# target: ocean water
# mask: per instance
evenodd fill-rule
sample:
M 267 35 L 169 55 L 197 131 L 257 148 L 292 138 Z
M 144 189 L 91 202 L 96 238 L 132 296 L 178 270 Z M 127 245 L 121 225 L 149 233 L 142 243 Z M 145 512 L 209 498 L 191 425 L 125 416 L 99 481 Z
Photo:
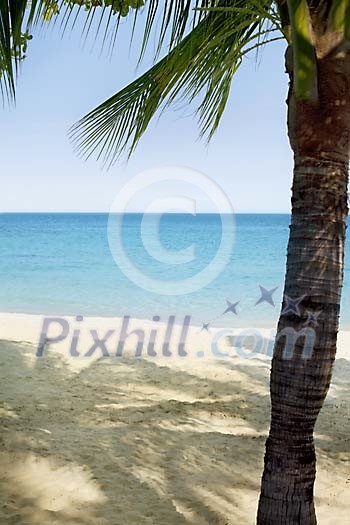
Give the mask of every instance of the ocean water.
M 232 252 L 226 266 L 222 269 L 219 255 L 208 283 L 191 293 L 181 294 L 188 282 L 208 266 L 220 249 L 221 240 L 225 235 L 219 215 L 196 215 L 167 214 L 145 222 L 141 214 L 127 214 L 120 219 L 120 236 L 129 264 L 127 277 L 121 266 L 121 252 L 114 248 L 112 255 L 108 239 L 108 214 L 0 214 L 0 311 L 9 312 L 108 317 L 129 315 L 134 318 L 152 319 L 155 315 L 164 320 L 173 314 L 180 323 L 186 315 L 190 315 L 194 325 L 209 322 L 216 326 L 274 326 L 278 318 L 282 296 L 290 216 L 286 215 L 251 214 L 234 216 L 235 236 Z M 350 329 L 350 240 L 348 237 L 341 322 L 342 328 Z M 265 303 L 256 304 L 261 295 L 259 285 L 269 290 L 278 287 L 273 296 L 275 306 Z M 156 283 L 157 292 L 147 290 L 147 283 L 143 287 L 142 276 Z M 237 304 L 237 316 L 232 311 L 222 315 L 227 306 L 226 300 Z M 170 283 L 178 295 L 164 295 Z M 130 280 L 134 273 L 139 276 L 138 285 Z

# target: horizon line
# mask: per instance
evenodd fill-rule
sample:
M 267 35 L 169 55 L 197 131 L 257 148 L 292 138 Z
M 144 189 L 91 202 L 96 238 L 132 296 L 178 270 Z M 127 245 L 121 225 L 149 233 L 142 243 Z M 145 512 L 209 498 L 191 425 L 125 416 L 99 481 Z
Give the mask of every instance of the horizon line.
M 0 213 L 0 215 L 6 215 L 17 214 L 28 215 L 32 214 L 43 215 L 69 215 L 107 215 L 111 214 L 116 215 L 120 214 L 121 215 L 194 215 L 192 216 L 201 215 L 290 215 L 291 211 L 285 212 L 272 211 L 270 212 L 266 211 L 262 212 L 256 211 L 246 211 L 234 212 L 231 214 L 224 212 L 216 211 L 218 212 L 207 211 L 203 211 L 193 214 L 182 212 L 160 212 L 162 213 L 138 211 L 123 212 L 97 211 L 5 211 Z

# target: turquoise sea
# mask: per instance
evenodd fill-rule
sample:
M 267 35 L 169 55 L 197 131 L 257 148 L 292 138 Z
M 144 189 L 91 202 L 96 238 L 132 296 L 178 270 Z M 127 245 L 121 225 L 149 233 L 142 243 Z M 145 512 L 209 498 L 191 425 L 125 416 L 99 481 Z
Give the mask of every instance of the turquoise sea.
M 112 258 L 107 232 L 108 214 L 0 214 L 0 311 L 7 312 L 118 317 L 126 315 L 136 318 L 150 319 L 157 315 L 166 320 L 169 315 L 176 315 L 178 322 L 186 315 L 191 315 L 194 324 L 211 321 L 215 326 L 273 326 L 277 321 L 282 295 L 290 216 L 286 215 L 249 214 L 235 215 L 235 241 L 230 259 L 226 267 L 209 283 L 201 289 L 186 295 L 165 295 L 148 291 L 130 281 L 117 265 L 118 253 Z M 167 258 L 154 256 L 157 244 L 152 252 L 147 251 L 143 242 L 154 230 L 142 229 L 143 216 L 139 214 L 127 214 L 122 218 L 121 237 L 125 250 L 134 267 L 157 281 L 166 292 L 166 280 L 179 283 L 179 292 L 183 278 L 190 278 L 208 265 L 218 251 L 222 235 L 220 215 L 212 214 L 189 215 L 169 214 L 158 217 L 154 224 L 159 222 L 158 247 L 167 254 Z M 350 329 L 350 239 L 348 237 L 341 324 L 343 328 Z M 274 295 L 275 307 L 267 303 L 256 304 L 261 295 L 259 285 L 269 290 L 278 287 Z M 193 247 L 192 259 L 182 264 L 176 258 L 178 252 Z M 222 315 L 227 306 L 226 300 L 237 303 L 237 315 L 231 312 Z M 176 263 L 172 264 L 172 252 Z

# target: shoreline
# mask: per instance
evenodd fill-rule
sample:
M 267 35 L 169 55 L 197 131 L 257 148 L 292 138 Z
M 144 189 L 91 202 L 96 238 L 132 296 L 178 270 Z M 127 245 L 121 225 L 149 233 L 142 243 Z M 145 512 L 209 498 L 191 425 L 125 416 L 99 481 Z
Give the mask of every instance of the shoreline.
M 212 327 L 204 328 L 197 324 L 192 324 L 191 320 L 186 318 L 163 321 L 124 317 L 82 317 L 12 313 L 0 312 L 0 340 L 34 345 L 38 348 L 43 344 L 48 343 L 62 354 L 72 357 L 112 357 L 115 350 L 118 354 L 118 347 L 123 336 L 123 349 L 130 358 L 134 349 L 137 357 L 156 357 L 163 358 L 168 352 L 181 357 L 201 358 L 210 357 L 215 359 L 230 358 L 238 350 L 238 357 L 248 358 L 270 359 L 276 329 L 272 327 L 247 326 L 227 328 L 221 327 Z M 338 347 L 336 359 L 350 359 L 350 330 L 340 330 L 338 336 Z M 90 356 L 83 352 L 78 351 L 78 347 L 91 349 L 91 343 L 102 340 L 107 337 L 104 346 L 97 347 Z M 142 346 L 137 346 L 141 338 Z

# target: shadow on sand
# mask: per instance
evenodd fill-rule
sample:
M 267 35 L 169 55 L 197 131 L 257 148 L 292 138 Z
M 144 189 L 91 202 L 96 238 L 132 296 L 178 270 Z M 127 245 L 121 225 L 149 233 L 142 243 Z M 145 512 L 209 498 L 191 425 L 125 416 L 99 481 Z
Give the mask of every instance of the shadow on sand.
M 61 357 L 50 352 L 42 359 L 34 359 L 34 349 L 29 345 L 4 342 L 0 343 L 1 490 L 0 505 L 0 523 L 6 525 L 207 525 L 254 524 L 262 465 L 265 437 L 269 424 L 268 363 L 257 361 L 249 365 L 238 359 L 216 363 L 214 372 L 205 377 L 202 371 L 178 369 L 143 360 L 124 358 L 120 360 L 100 359 L 77 372 L 70 369 Z M 320 417 L 317 432 L 321 468 L 333 469 L 342 477 L 342 469 L 349 460 L 349 422 L 350 390 L 349 386 L 350 362 L 340 359 L 335 369 L 333 386 L 327 404 Z M 342 511 L 342 498 L 334 503 Z M 322 492 L 317 501 L 322 504 Z

